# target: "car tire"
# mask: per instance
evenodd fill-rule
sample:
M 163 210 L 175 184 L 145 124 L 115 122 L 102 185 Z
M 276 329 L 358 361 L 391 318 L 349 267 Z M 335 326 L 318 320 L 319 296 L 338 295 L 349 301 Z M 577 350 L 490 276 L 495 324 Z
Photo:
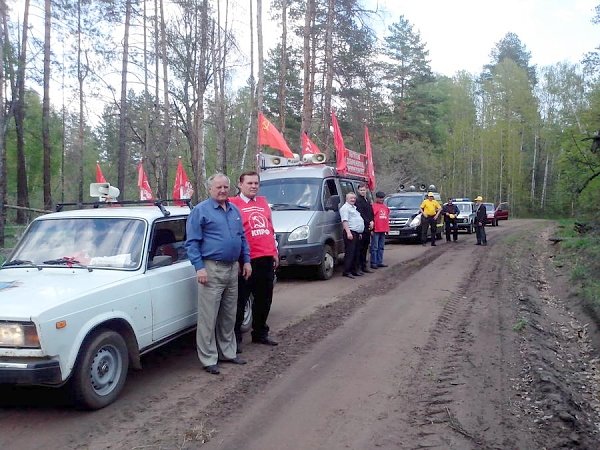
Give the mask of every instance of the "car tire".
M 82 409 L 96 410 L 104 407 L 116 400 L 123 388 L 126 380 L 129 364 L 129 360 L 126 342 L 120 334 L 111 330 L 100 330 L 86 339 L 80 351 L 71 381 L 71 388 L 76 406 Z
M 253 295 L 251 294 L 245 304 L 243 320 L 240 328 L 242 333 L 245 333 L 251 330 L 252 326 L 252 313 L 253 299 Z
M 322 259 L 321 263 L 317 268 L 317 278 L 323 280 L 327 280 L 332 278 L 334 272 L 335 264 L 335 256 L 333 250 L 331 246 L 326 244 L 323 249 Z

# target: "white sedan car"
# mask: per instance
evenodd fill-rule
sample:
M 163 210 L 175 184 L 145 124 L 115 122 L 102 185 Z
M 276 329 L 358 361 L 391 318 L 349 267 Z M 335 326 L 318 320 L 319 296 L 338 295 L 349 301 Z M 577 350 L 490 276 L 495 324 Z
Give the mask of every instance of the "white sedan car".
M 69 382 L 78 406 L 89 409 L 102 408 L 115 400 L 124 386 L 129 366 L 139 368 L 141 355 L 195 328 L 197 317 L 197 284 L 195 272 L 187 257 L 184 246 L 186 221 L 190 208 L 177 206 L 148 206 L 122 207 L 116 206 L 51 213 L 38 218 L 30 224 L 11 256 L 0 268 L 0 383 L 59 386 Z M 246 314 L 246 329 L 252 316 Z

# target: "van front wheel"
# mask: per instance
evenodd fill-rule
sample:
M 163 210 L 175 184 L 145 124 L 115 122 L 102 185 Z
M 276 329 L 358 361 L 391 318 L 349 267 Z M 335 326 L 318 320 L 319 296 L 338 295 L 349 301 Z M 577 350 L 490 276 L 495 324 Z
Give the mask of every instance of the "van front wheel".
M 335 258 L 333 250 L 330 245 L 325 245 L 323 251 L 321 264 L 317 268 L 317 277 L 322 280 L 328 280 L 333 276 L 335 264 Z

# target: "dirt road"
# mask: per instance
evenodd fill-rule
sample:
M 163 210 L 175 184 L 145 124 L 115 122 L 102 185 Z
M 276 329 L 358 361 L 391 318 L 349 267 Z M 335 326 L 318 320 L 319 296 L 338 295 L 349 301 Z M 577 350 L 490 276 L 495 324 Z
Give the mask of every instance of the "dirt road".
M 161 449 L 193 448 L 220 449 L 402 449 L 425 448 L 459 449 L 482 448 L 597 448 L 600 414 L 598 350 L 592 348 L 598 332 L 574 309 L 568 310 L 568 280 L 552 265 L 553 249 L 547 240 L 553 229 L 550 222 L 513 220 L 488 228 L 489 246 L 474 247 L 475 237 L 461 234 L 458 243 L 441 243 L 436 248 L 395 244 L 386 246 L 386 261 L 391 266 L 352 281 L 338 276 L 326 282 L 282 278 L 277 286 L 270 324 L 280 346 L 272 348 L 246 343 L 243 355 L 249 362 L 246 366 L 224 365 L 219 376 L 205 374 L 197 361 L 192 335 L 143 358 L 144 371 L 131 372 L 123 396 L 113 405 L 92 413 L 72 410 L 62 390 L 0 388 L 0 447 L 4 449 L 66 448 Z

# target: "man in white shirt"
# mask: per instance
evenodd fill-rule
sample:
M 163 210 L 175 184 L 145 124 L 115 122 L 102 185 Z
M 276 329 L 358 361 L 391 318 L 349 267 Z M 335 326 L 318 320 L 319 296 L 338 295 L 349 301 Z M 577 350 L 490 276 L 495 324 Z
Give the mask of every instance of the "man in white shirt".
M 355 193 L 351 192 L 346 195 L 346 201 L 339 211 L 341 217 L 343 229 L 343 236 L 345 248 L 344 265 L 343 277 L 354 278 L 363 274 L 358 271 L 358 266 L 360 253 L 359 250 L 359 244 L 364 228 L 364 220 L 355 205 L 357 197 Z

